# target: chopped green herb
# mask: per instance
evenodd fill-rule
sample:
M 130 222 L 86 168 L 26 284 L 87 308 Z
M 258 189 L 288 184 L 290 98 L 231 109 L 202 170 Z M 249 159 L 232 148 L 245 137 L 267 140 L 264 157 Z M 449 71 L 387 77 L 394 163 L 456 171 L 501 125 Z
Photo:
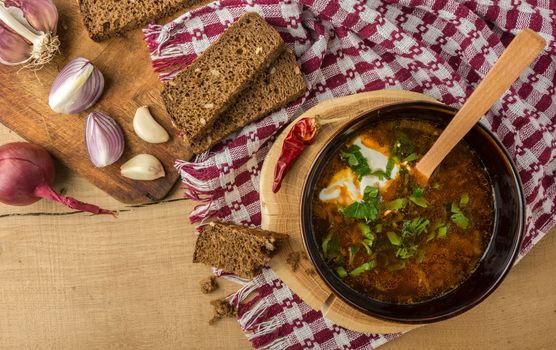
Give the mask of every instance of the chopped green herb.
M 416 153 L 411 153 L 411 154 L 403 159 L 403 162 L 410 162 L 416 160 L 418 157 Z
M 349 206 L 342 210 L 344 216 L 353 218 L 358 219 L 363 219 L 369 222 L 376 220 L 379 214 L 379 207 L 378 188 L 370 186 L 367 186 L 364 191 L 363 202 L 355 202 L 349 205 Z
M 348 165 L 360 178 L 364 176 L 369 175 L 371 172 L 368 162 L 361 152 L 361 148 L 358 145 L 352 144 L 347 150 L 341 153 L 341 157 Z
M 407 157 L 414 152 L 414 147 L 409 137 L 404 133 L 398 130 L 396 140 L 392 149 L 392 153 L 397 156 L 401 159 Z
M 372 247 L 373 241 L 366 239 L 364 240 L 362 240 L 361 243 L 365 249 L 367 254 L 370 255 L 372 255 Z
M 401 239 L 395 232 L 390 231 L 386 233 L 389 240 L 392 245 L 398 246 L 402 244 L 402 240 Z
M 387 179 L 391 179 L 392 177 L 392 173 L 394 166 L 394 160 L 391 158 L 389 158 L 387 162 L 385 171 L 387 176 Z
M 344 216 L 353 218 L 358 219 L 363 219 L 368 222 L 376 220 L 378 216 L 378 208 L 365 202 L 355 202 L 342 210 Z
M 396 252 L 396 256 L 402 259 L 408 259 L 414 256 L 417 252 L 418 246 L 416 245 L 412 245 L 408 247 L 400 247 Z
M 371 261 L 365 263 L 359 266 L 353 270 L 349 273 L 350 276 L 355 277 L 366 271 L 368 271 L 376 267 L 377 264 L 375 260 L 371 260 Z
M 378 198 L 379 190 L 377 187 L 370 186 L 366 186 L 364 190 L 364 201 L 369 201 L 374 198 Z
M 435 232 L 433 231 L 429 233 L 427 237 L 426 242 L 429 242 L 433 240 L 436 236 Z
M 364 247 L 366 250 L 368 255 L 372 255 L 372 251 L 371 249 L 375 239 L 375 237 L 371 231 L 370 227 L 366 224 L 358 221 L 358 225 L 364 238 L 361 242 L 361 243 Z
M 371 234 L 371 230 L 369 226 L 365 223 L 361 222 L 357 222 L 358 226 L 363 236 L 366 237 L 370 234 Z
M 448 228 L 446 225 L 443 225 L 439 227 L 438 228 L 436 237 L 439 238 L 443 239 L 444 238 L 447 236 Z
M 382 231 L 382 226 L 383 228 L 382 224 L 377 224 L 375 227 L 375 232 L 377 233 L 381 233 Z
M 435 182 L 432 187 L 437 190 L 440 190 L 441 188 L 441 184 L 439 182 Z
M 467 218 L 458 206 L 456 202 L 452 202 L 451 209 L 452 214 L 450 218 L 451 218 L 452 223 L 453 222 L 459 227 L 463 229 L 467 229 L 469 225 L 469 221 Z
M 464 193 L 460 198 L 460 202 L 459 203 L 461 207 L 465 207 L 469 202 L 469 197 L 468 193 Z
M 461 209 L 459 208 L 457 203 L 456 202 L 452 202 L 451 207 L 451 212 L 454 213 L 461 213 Z
M 345 267 L 340 266 L 336 268 L 336 271 L 340 278 L 342 278 L 342 279 L 348 276 L 348 274 L 344 268 Z
M 391 271 L 396 271 L 401 270 L 405 268 L 406 262 L 402 260 L 403 261 L 396 262 L 398 263 L 388 265 L 388 270 Z
M 344 258 L 340 251 L 340 244 L 337 236 L 330 232 L 327 236 L 322 242 L 323 254 L 325 259 L 333 261 L 339 264 L 343 263 Z
M 376 176 L 380 181 L 383 181 L 385 179 L 389 179 L 388 174 L 384 171 L 380 169 L 370 172 L 372 176 Z
M 387 209 L 392 210 L 397 210 L 405 208 L 407 204 L 408 200 L 405 198 L 400 198 L 387 202 L 384 203 L 384 207 Z
M 349 249 L 349 265 L 351 265 L 353 264 L 353 260 L 355 256 L 359 250 L 359 246 L 350 246 Z
M 469 220 L 465 217 L 463 213 L 454 213 L 456 214 L 452 214 L 451 219 L 457 226 L 463 229 L 467 229 L 469 225 Z
M 418 186 L 414 188 L 412 195 L 408 197 L 408 199 L 417 205 L 421 207 L 426 208 L 428 207 L 428 202 L 424 197 L 424 190 Z
M 419 217 L 412 220 L 404 221 L 403 224 L 401 235 L 404 238 L 413 237 L 413 238 L 419 235 L 424 232 L 427 228 L 430 222 L 429 220 L 424 218 Z
M 326 257 L 328 252 L 329 244 L 332 239 L 333 234 L 334 233 L 330 232 L 323 241 L 322 244 L 322 250 L 325 257 Z

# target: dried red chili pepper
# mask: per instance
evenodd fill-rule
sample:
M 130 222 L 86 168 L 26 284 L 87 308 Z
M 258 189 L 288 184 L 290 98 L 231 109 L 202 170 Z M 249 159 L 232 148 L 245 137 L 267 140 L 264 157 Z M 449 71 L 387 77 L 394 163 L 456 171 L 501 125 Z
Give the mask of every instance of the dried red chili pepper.
M 295 123 L 288 133 L 283 143 L 281 152 L 276 165 L 275 169 L 273 187 L 272 189 L 275 194 L 280 189 L 283 178 L 295 161 L 302 153 L 307 145 L 310 145 L 313 141 L 318 130 L 318 126 L 317 119 L 313 117 L 307 117 L 301 119 Z

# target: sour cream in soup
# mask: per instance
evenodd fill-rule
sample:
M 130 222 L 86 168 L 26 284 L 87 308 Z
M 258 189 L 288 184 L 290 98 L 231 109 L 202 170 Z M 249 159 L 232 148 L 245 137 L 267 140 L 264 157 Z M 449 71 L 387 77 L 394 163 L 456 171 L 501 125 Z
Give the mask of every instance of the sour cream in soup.
M 318 197 L 322 201 L 347 206 L 354 202 L 363 200 L 364 189 L 368 186 L 378 187 L 381 191 L 386 189 L 391 180 L 398 176 L 399 168 L 399 164 L 394 164 L 393 168 L 390 174 L 391 179 L 381 178 L 375 175 L 367 175 L 359 179 L 358 175 L 347 166 L 334 174 L 328 186 L 321 190 Z M 373 139 L 358 137 L 352 143 L 358 146 L 362 155 L 367 161 L 372 173 L 379 170 L 386 172 L 386 169 L 389 157 L 389 150 L 377 144 Z

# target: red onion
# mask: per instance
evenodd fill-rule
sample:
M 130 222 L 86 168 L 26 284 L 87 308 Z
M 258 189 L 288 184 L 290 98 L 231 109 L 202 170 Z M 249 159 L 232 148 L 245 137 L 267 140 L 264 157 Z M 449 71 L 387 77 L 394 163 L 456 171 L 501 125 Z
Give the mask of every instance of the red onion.
M 89 114 L 86 123 L 86 143 L 90 158 L 93 164 L 97 167 L 104 167 L 112 164 L 119 160 L 123 153 L 124 149 L 124 137 L 121 129 L 114 119 L 100 112 L 94 112 Z
M 39 146 L 29 143 L 18 142 L 6 144 L 0 147 L 0 202 L 10 205 L 21 206 L 29 205 L 43 198 L 62 203 L 70 208 L 95 214 L 110 214 L 115 215 L 113 211 L 102 209 L 97 206 L 81 202 L 70 197 L 66 197 L 57 193 L 51 188 L 55 175 L 55 170 L 52 158 L 46 150 Z
M 69 114 L 79 113 L 89 108 L 95 104 L 102 94 L 104 87 L 104 79 L 103 75 L 89 60 L 80 57 L 69 62 L 59 73 L 53 83 L 49 95 L 49 105 L 53 111 L 60 113 Z
M 49 62 L 58 51 L 60 43 L 58 38 L 55 33 L 58 21 L 58 14 L 55 4 L 50 0 L 0 0 L 0 63 L 8 65 L 14 65 L 25 64 L 32 67 L 39 67 Z

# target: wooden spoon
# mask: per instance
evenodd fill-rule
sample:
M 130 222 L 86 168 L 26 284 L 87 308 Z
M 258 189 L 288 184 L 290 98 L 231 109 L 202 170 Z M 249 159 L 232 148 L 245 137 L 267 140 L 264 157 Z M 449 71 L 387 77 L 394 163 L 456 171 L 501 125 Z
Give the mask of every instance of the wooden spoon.
M 417 164 L 414 170 L 418 182 L 425 185 L 434 171 L 446 156 L 492 106 L 510 87 L 520 75 L 532 62 L 544 48 L 546 44 L 544 39 L 535 32 L 529 29 L 524 29 L 516 36 L 461 108 L 430 149 Z

